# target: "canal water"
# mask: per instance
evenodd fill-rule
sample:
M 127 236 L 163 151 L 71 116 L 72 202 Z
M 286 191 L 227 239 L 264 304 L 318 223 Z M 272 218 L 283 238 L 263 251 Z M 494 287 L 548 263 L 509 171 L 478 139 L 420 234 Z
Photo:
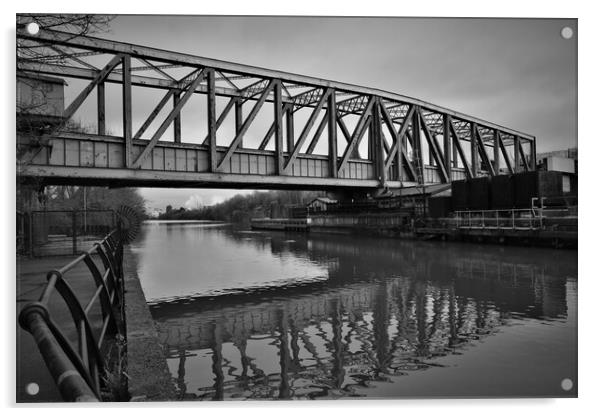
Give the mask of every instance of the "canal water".
M 132 248 L 138 257 L 140 277 L 180 400 L 456 397 L 576 397 L 577 389 L 577 251 L 439 242 L 428 242 L 342 235 L 247 231 L 224 223 L 145 223 L 142 235 Z

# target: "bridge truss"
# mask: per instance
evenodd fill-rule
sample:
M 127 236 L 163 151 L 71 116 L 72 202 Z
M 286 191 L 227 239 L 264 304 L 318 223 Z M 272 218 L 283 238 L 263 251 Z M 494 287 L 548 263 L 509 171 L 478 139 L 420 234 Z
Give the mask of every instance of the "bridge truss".
M 398 188 L 410 185 L 448 182 L 457 179 L 535 169 L 535 137 L 413 98 L 380 90 L 136 45 L 42 29 L 35 35 L 18 30 L 17 76 L 49 76 L 83 80 L 87 83 L 50 128 L 18 134 L 18 173 L 25 177 L 41 177 L 48 183 L 76 183 L 117 185 L 191 187 L 321 188 Z M 68 128 L 76 113 L 95 89 L 96 93 L 95 132 L 80 133 Z M 184 139 L 182 134 L 183 110 L 199 95 L 204 96 L 202 108 L 194 117 L 203 121 L 206 133 Z M 106 98 L 105 90 L 110 83 L 120 86 L 121 134 L 108 134 L 107 108 L 117 105 Z M 132 90 L 159 90 L 162 95 L 151 111 L 142 119 Z M 255 141 L 249 139 L 249 133 L 260 118 L 266 119 L 266 111 L 270 122 L 260 138 L 254 133 Z M 171 125 L 172 139 L 166 140 L 166 133 Z

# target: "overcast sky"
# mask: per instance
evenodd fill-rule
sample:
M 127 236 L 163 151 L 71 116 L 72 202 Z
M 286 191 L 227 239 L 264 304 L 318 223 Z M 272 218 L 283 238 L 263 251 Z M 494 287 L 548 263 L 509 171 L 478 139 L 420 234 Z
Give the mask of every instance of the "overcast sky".
M 418 98 L 524 132 L 535 135 L 539 152 L 576 146 L 577 44 L 576 20 L 491 19 L 355 18 L 256 17 L 119 16 L 111 24 L 111 32 L 99 36 L 116 40 L 138 44 L 377 88 Z M 186 190 L 142 189 L 150 208 L 163 208 L 168 204 L 193 207 L 198 203 L 213 204 L 238 192 L 230 190 Z M 570 26 L 576 35 L 567 40 L 561 36 L 561 29 Z

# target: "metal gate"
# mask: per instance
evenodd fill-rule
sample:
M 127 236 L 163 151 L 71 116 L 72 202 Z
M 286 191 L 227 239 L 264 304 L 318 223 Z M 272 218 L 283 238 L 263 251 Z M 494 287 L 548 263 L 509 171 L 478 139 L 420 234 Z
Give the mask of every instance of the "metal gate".
M 117 226 L 117 220 L 115 212 L 111 210 L 50 210 L 46 211 L 32 211 L 30 215 L 28 239 L 30 254 L 34 256 L 72 255 L 89 250 L 95 242 L 101 239 Z

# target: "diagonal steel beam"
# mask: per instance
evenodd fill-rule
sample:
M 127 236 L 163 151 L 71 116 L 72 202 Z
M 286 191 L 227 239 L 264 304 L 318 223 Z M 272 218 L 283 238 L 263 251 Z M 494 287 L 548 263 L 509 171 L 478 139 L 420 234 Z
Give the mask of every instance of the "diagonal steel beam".
M 265 150 L 275 132 L 276 126 L 276 121 L 274 121 L 271 125 L 263 139 L 258 148 L 258 150 Z M 288 103 L 284 105 L 282 111 L 284 112 L 288 111 L 291 107 L 292 104 Z
M 224 80 L 233 88 L 237 90 L 239 90 L 239 89 L 232 81 L 229 77 L 225 76 L 223 72 L 219 71 L 216 71 L 222 78 Z
M 416 106 L 411 106 L 399 131 L 396 131 L 395 127 L 389 113 L 381 102 L 381 107 L 385 122 L 389 130 L 395 141 L 385 161 L 385 170 L 388 170 L 392 163 L 395 157 L 397 152 L 401 152 L 404 163 L 404 167 L 408 170 L 414 180 L 416 180 L 417 176 L 415 171 L 408 157 L 406 148 L 403 142 L 403 138 L 406 134 Z
M 367 121 L 371 113 L 372 108 L 375 101 L 375 96 L 371 96 L 368 103 L 365 108 L 363 113 L 355 128 L 354 132 L 343 154 L 343 156 L 339 162 L 338 169 L 338 173 L 341 174 L 343 168 L 348 161 L 351 154 L 357 145 L 359 140 L 363 135 L 368 125 Z
M 143 58 L 136 58 L 138 59 L 145 64 L 151 69 L 162 76 L 175 82 L 177 82 L 177 80 L 157 66 L 151 63 L 147 60 Z
M 527 162 L 526 156 L 523 149 L 520 136 L 519 138 L 518 136 L 517 140 L 520 157 L 523 163 L 524 168 L 525 172 L 529 170 L 529 166 Z
M 444 164 L 443 157 L 441 150 L 438 143 L 434 137 L 432 137 L 431 133 L 426 123 L 422 110 L 419 107 L 418 111 L 421 122 L 421 126 L 427 140 L 431 152 L 435 157 L 440 175 L 445 183 L 449 182 L 449 178 L 447 174 L 446 167 Z
M 509 170 L 512 175 L 514 173 L 514 169 L 512 166 L 511 161 L 506 148 L 499 132 L 498 130 L 497 132 L 499 139 L 499 143 L 500 149 L 506 164 L 507 169 Z
M 289 99 L 293 98 L 292 97 L 292 95 L 288 89 L 284 84 L 284 82 L 280 82 L 281 87 L 282 91 L 284 91 Z
M 485 164 L 488 172 L 490 176 L 494 176 L 494 172 L 493 167 L 489 158 L 486 152 L 485 146 L 483 142 L 482 136 L 478 127 L 478 125 L 477 124 L 475 128 L 476 134 L 476 138 L 477 144 L 481 157 L 481 161 L 486 163 Z
M 197 86 L 201 83 L 207 72 L 207 69 L 204 69 L 198 74 L 197 78 L 190 83 L 185 93 L 178 102 L 172 109 L 161 125 L 154 134 L 147 145 L 142 152 L 134 162 L 131 167 L 135 169 L 139 168 L 158 142 L 160 138 L 171 123 L 195 91 Z
M 473 176 L 464 152 L 461 146 L 460 139 L 457 132 L 455 127 L 452 121 L 450 119 L 450 127 L 452 139 L 464 166 L 465 172 L 469 179 L 473 177 Z
M 274 121 L 266 133 L 260 144 L 258 148 L 258 150 L 265 150 L 275 132 L 276 126 L 276 122 Z
M 327 112 L 323 117 L 307 149 L 306 153 L 309 154 L 313 154 L 313 152 L 325 128 L 328 123 L 329 118 L 329 114 Z
M 387 154 L 391 151 L 391 147 L 387 142 L 385 139 L 384 134 L 383 137 L 382 144 L 386 154 Z
M 226 153 L 217 167 L 217 170 L 220 170 L 224 165 L 229 160 L 241 141 L 244 135 L 252 123 L 274 85 L 275 80 L 271 80 L 263 92 L 258 100 L 255 104 L 250 114 L 249 114 L 227 150 Z
M 202 72 L 201 68 L 197 68 L 179 80 L 177 82 L 177 88 L 181 90 L 187 89 L 191 83 L 198 79 L 198 74 Z
M 345 138 L 348 143 L 351 141 L 351 135 L 348 130 L 342 119 L 342 114 L 338 111 L 337 110 L 336 119 L 337 123 L 343 134 Z
M 310 131 L 318 117 L 320 112 L 326 103 L 328 97 L 332 92 L 331 88 L 323 91 L 322 95 L 318 103 L 314 108 L 309 119 L 303 129 L 302 132 L 295 145 L 284 168 L 285 173 L 289 170 L 300 152 L 301 148 L 305 141 Z
M 63 55 L 65 59 L 69 59 L 95 71 L 99 70 L 100 69 L 96 67 L 81 59 L 80 59 L 67 51 L 62 49 L 55 45 L 54 46 L 50 46 L 50 50 L 51 49 Z
M 336 122 L 342 132 L 344 137 L 348 144 L 351 140 L 351 135 L 348 130 L 343 120 L 343 116 L 337 109 L 336 114 Z M 359 152 L 357 148 L 352 152 L 351 157 L 354 158 L 359 158 Z
M 103 81 L 114 68 L 121 63 L 123 55 L 117 55 L 111 59 L 111 60 L 96 76 L 80 93 L 66 109 L 63 114 L 64 121 L 61 123 L 58 129 L 62 128 L 73 115 L 96 86 Z
M 237 98 L 233 97 L 228 102 L 226 106 L 218 118 L 216 122 L 216 131 L 220 127 L 223 122 L 228 115 L 232 108 L 235 103 L 236 99 Z M 208 143 L 209 139 L 209 134 L 207 134 L 207 135 L 201 144 L 206 145 Z
M 149 116 L 144 122 L 135 134 L 133 138 L 138 140 L 146 130 L 152 123 L 156 117 L 171 98 L 174 94 L 176 90 L 169 90 L 162 98 L 155 108 L 153 110 Z

